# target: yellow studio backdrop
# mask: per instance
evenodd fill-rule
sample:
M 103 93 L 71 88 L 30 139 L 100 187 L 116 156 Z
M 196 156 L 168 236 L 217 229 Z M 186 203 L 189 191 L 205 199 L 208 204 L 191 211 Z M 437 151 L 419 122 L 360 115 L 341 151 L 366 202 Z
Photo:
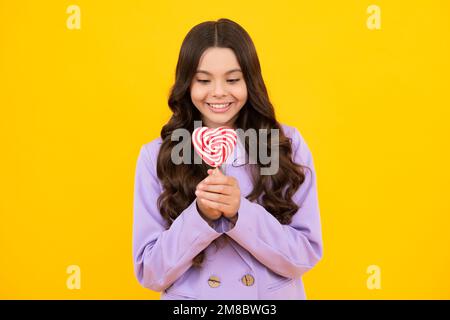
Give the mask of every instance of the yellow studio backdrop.
M 167 100 L 182 40 L 188 31 L 199 22 L 225 17 L 240 23 L 253 38 L 261 63 L 264 78 L 279 121 L 298 127 L 312 150 L 318 176 L 319 197 L 324 240 L 324 256 L 320 263 L 304 277 L 308 299 L 450 299 L 450 294 L 449 109 L 450 5 L 448 1 L 233 1 L 5 1 L 1 0 L 0 8 L 0 299 L 158 299 L 160 294 L 141 287 L 134 276 L 132 261 L 132 204 L 135 165 L 140 146 L 157 137 L 170 115 Z

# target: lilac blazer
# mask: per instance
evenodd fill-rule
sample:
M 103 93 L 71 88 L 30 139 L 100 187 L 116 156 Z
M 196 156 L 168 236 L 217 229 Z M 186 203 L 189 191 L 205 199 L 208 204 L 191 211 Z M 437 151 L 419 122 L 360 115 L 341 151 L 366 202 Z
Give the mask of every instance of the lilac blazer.
M 306 179 L 292 198 L 300 207 L 289 225 L 282 225 L 262 206 L 245 198 L 253 188 L 245 149 L 240 143 L 223 166 L 226 175 L 233 176 L 238 180 L 241 192 L 241 200 L 237 221 L 234 226 L 225 218 L 218 219 L 211 227 L 199 214 L 195 199 L 174 221 L 170 228 L 166 231 L 165 222 L 157 207 L 157 199 L 162 191 L 162 185 L 156 174 L 157 155 L 162 141 L 158 138 L 142 146 L 137 161 L 135 176 L 133 238 L 133 253 L 134 271 L 139 282 L 143 287 L 156 291 L 162 292 L 161 299 L 250 299 L 306 299 L 302 278 L 303 274 L 315 266 L 322 256 L 322 238 L 315 171 L 312 156 L 308 147 L 298 130 L 294 127 L 282 125 L 285 135 L 291 139 L 294 162 L 308 166 L 311 170 L 305 170 Z M 192 259 L 205 248 L 206 255 L 201 268 L 192 267 Z M 220 237 L 228 237 L 228 242 L 218 240 L 219 244 L 211 242 Z

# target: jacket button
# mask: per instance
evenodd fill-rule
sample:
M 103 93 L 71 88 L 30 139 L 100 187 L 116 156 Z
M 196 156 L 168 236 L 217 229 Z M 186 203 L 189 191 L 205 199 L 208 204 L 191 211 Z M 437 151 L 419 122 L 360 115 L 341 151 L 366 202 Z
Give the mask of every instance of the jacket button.
M 218 277 L 214 276 L 210 276 L 208 280 L 208 283 L 211 288 L 216 288 L 220 286 L 220 279 Z
M 241 279 L 242 283 L 246 286 L 252 286 L 254 283 L 254 277 L 252 275 L 248 274 L 244 275 Z

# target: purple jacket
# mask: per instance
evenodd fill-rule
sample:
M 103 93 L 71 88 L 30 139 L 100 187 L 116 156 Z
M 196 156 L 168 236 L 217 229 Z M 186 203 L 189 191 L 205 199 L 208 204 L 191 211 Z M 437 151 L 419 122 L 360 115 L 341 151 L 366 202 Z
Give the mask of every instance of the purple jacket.
M 162 292 L 161 299 L 306 299 L 302 278 L 303 274 L 312 268 L 322 258 L 322 238 L 315 171 L 312 156 L 308 147 L 298 130 L 294 127 L 283 125 L 284 133 L 291 139 L 294 161 L 312 168 L 305 171 L 306 179 L 292 198 L 300 207 L 289 225 L 282 225 L 262 206 L 245 198 L 253 188 L 245 151 L 240 142 L 223 167 L 226 175 L 233 176 L 238 180 L 241 192 L 241 202 L 236 223 L 233 227 L 226 218 L 221 218 L 211 227 L 198 213 L 195 199 L 174 221 L 170 228 L 166 231 L 165 222 L 157 207 L 157 199 L 163 189 L 156 173 L 156 163 L 161 141 L 160 137 L 142 146 L 137 162 L 135 177 L 133 239 L 133 259 L 135 273 L 140 284 L 146 288 Z M 200 268 L 192 267 L 192 259 L 206 247 L 206 255 Z M 220 237 L 228 237 L 228 242 L 222 242 L 217 246 L 211 242 Z

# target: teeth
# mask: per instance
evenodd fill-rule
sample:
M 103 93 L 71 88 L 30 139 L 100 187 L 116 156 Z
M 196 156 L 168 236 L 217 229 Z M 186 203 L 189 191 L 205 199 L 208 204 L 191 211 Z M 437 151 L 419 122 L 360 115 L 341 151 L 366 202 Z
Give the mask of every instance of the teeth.
M 220 109 L 228 107 L 231 103 L 223 104 L 209 104 L 209 103 L 207 104 L 213 108 Z

